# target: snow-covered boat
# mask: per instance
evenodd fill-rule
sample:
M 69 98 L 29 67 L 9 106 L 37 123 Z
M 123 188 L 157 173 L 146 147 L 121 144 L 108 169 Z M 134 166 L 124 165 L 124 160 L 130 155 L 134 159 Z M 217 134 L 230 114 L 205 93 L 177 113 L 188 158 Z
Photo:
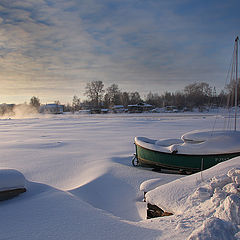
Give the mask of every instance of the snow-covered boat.
M 135 137 L 136 154 L 132 164 L 155 168 L 163 168 L 179 170 L 185 172 L 197 172 L 212 167 L 218 163 L 240 155 L 240 131 L 193 131 L 182 136 L 181 139 L 169 139 L 155 140 L 143 137 Z
M 207 131 L 196 131 L 185 134 L 179 139 L 168 139 L 156 140 L 143 137 L 135 137 L 136 154 L 132 161 L 134 166 L 143 166 L 155 168 L 161 168 L 174 169 L 186 172 L 197 172 L 212 167 L 218 163 L 240 155 L 240 131 L 237 131 L 236 123 L 238 104 L 238 97 L 237 93 L 238 85 L 238 46 L 239 38 L 237 37 L 235 41 L 234 54 L 234 63 L 233 63 L 235 79 L 235 119 L 234 130 L 220 130 L 216 131 L 211 130 Z
M 14 169 L 0 169 L 0 201 L 2 201 L 7 200 L 19 195 L 20 194 L 26 192 L 26 181 L 24 175 L 20 172 Z

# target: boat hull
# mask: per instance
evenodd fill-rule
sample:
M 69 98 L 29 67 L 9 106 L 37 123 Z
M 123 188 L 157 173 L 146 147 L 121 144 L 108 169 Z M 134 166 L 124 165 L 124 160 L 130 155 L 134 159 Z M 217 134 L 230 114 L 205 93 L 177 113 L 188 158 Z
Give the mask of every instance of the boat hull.
M 209 168 L 219 163 L 230 159 L 237 156 L 240 156 L 240 152 L 234 153 L 218 154 L 198 155 L 188 154 L 176 154 L 168 153 L 152 150 L 135 143 L 136 149 L 136 158 L 139 165 L 145 167 L 158 168 L 162 168 L 185 171 L 196 172 Z

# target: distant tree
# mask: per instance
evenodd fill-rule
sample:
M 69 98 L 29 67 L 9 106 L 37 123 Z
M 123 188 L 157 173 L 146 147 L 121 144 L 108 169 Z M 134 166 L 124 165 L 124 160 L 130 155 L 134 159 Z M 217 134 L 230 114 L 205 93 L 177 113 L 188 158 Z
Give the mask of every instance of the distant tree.
M 187 102 L 190 107 L 197 107 L 205 105 L 203 104 L 208 104 L 212 96 L 212 89 L 209 85 L 208 83 L 202 82 L 200 83 L 195 83 L 187 85 L 184 89 L 184 91 L 186 95 Z
M 163 101 L 162 102 L 162 97 L 160 96 L 156 93 L 153 94 L 151 91 L 147 94 L 146 101 L 146 103 L 150 104 L 156 107 L 162 107 Z
M 85 88 L 85 93 L 83 93 L 87 96 L 94 107 L 100 107 L 100 104 L 102 100 L 104 91 L 103 89 L 104 85 L 102 81 L 93 81 L 89 83 L 88 82 Z
M 119 88 L 117 84 L 112 84 L 111 86 L 107 88 L 105 97 L 106 96 L 105 100 L 107 100 L 108 101 L 110 105 L 120 105 L 121 103 L 121 90 L 120 92 Z
M 129 93 L 127 92 L 122 92 L 121 95 L 121 104 L 125 107 L 126 107 L 130 104 L 130 100 Z
M 218 94 L 219 95 L 215 98 L 217 98 L 217 106 L 226 107 L 224 106 L 229 106 L 229 102 L 230 98 L 229 98 L 230 96 L 228 95 L 231 95 L 223 90 Z
M 106 93 L 103 98 L 103 104 L 105 108 L 109 108 L 111 104 L 109 95 L 107 94 L 109 93 Z
M 226 89 L 228 93 L 231 98 L 231 102 L 235 102 L 235 90 L 237 86 L 237 90 L 238 102 L 240 101 L 240 83 L 239 85 L 240 78 L 238 79 L 238 83 L 237 85 L 235 80 L 231 80 L 229 84 L 226 87 Z
M 154 96 L 154 94 L 150 91 L 147 95 L 146 99 L 146 103 L 153 105 L 155 105 Z
M 163 107 L 168 106 L 174 105 L 174 98 L 173 93 L 167 91 L 162 95 L 163 103 Z
M 35 110 L 38 110 L 40 106 L 40 101 L 38 97 L 33 96 L 30 100 L 30 105 L 35 108 L 37 109 Z
M 79 98 L 75 95 L 74 95 L 72 103 L 72 110 L 73 112 L 78 111 L 81 109 L 81 103 L 80 98 Z
M 63 106 L 63 111 L 66 112 L 71 112 L 72 110 L 72 106 L 68 103 L 66 103 L 68 104 Z
M 91 102 L 90 102 L 87 100 L 83 100 L 81 104 L 81 108 L 86 110 L 91 108 Z
M 183 92 L 179 91 L 176 91 L 173 95 L 174 99 L 173 104 L 175 106 L 179 109 L 183 109 L 185 107 L 186 103 L 186 98 Z
M 140 96 L 139 92 L 135 91 L 137 92 L 131 92 L 130 95 L 130 104 L 136 104 L 142 102 L 142 100 Z

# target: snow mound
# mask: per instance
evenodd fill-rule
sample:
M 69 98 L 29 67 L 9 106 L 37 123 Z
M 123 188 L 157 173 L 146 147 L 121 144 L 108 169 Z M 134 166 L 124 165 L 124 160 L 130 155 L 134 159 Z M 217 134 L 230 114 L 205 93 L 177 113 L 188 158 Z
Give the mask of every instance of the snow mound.
M 209 218 L 204 221 L 201 227 L 200 227 L 194 231 L 192 233 L 188 238 L 188 240 L 210 240 L 208 239 L 215 240 L 227 240 L 225 239 L 231 240 L 235 240 L 234 233 L 235 235 L 236 228 L 230 223 L 225 221 L 218 218 Z
M 231 195 L 226 197 L 226 198 L 216 210 L 215 216 L 227 221 L 234 223 L 238 225 L 240 224 L 240 199 L 239 195 L 235 194 L 231 194 Z
M 0 169 L 0 191 L 13 190 L 11 189 L 25 188 L 25 183 L 26 181 L 24 175 L 20 172 L 16 170 L 12 169 Z
M 238 234 L 238 225 L 240 225 L 240 171 L 238 163 L 240 159 L 239 157 L 233 159 L 213 167 L 200 173 L 185 177 L 164 185 L 158 187 L 146 194 L 146 202 L 156 205 L 165 211 L 171 212 L 179 216 L 183 222 L 187 219 L 194 218 L 201 224 L 192 233 L 188 239 L 235 239 L 233 234 Z
M 157 179 L 152 179 L 144 181 L 140 186 L 140 191 L 142 191 L 146 193 L 147 192 L 154 189 L 160 185 L 161 185 L 162 181 L 162 179 L 160 178 L 155 178 Z

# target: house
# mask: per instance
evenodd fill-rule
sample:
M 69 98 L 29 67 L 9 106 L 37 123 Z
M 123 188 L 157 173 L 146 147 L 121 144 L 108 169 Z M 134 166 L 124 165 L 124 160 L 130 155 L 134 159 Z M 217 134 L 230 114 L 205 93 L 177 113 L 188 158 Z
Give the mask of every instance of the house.
M 176 106 L 165 106 L 165 112 L 170 113 L 174 113 L 178 112 L 178 110 Z
M 149 104 L 143 103 L 137 103 L 139 104 L 132 105 L 128 105 L 128 112 L 133 113 L 138 113 L 145 112 L 149 111 L 153 109 L 153 106 Z
M 90 113 L 93 114 L 100 114 L 101 113 L 101 109 L 97 108 L 92 108 L 91 110 L 90 108 Z
M 126 111 L 123 105 L 114 105 L 112 108 L 113 113 L 122 113 Z
M 53 114 L 62 114 L 63 112 L 64 105 L 56 104 L 45 104 L 47 105 L 42 105 L 39 110 L 40 113 Z

